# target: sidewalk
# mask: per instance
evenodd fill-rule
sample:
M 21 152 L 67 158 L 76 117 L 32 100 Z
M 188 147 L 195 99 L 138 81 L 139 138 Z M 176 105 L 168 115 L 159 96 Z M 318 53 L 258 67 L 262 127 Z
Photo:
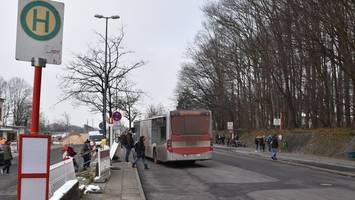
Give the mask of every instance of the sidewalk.
M 278 157 L 278 161 L 287 163 L 292 164 L 305 166 L 311 168 L 317 169 L 342 175 L 355 177 L 355 162 L 353 161 L 326 157 L 296 153 L 292 153 L 280 152 L 277 157 Z M 237 148 L 233 147 L 229 147 L 215 144 L 214 147 L 217 149 L 221 149 L 251 156 L 254 156 L 265 159 L 270 159 L 271 153 L 267 151 L 267 149 L 263 152 L 255 152 L 255 149 L 251 148 L 247 148 L 239 147 Z
M 122 162 L 118 162 L 116 163 L 112 163 L 113 170 L 111 170 L 111 176 L 109 180 L 105 183 L 92 183 L 92 185 L 98 185 L 103 189 L 103 193 L 89 193 L 84 195 L 82 199 L 87 200 L 95 200 L 99 199 L 112 200 L 145 200 L 145 196 L 143 191 L 138 173 L 137 168 L 132 168 L 130 163 Z M 119 168 L 118 170 L 115 168 Z

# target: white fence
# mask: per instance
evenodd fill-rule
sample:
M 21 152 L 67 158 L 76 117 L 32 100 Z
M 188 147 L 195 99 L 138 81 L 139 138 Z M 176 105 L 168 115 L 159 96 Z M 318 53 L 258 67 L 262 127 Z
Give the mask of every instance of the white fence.
M 54 193 L 57 190 L 67 182 L 67 181 L 76 179 L 75 171 L 74 168 L 73 161 L 72 159 L 68 159 L 56 164 L 50 166 L 49 188 L 49 197 L 51 197 Z

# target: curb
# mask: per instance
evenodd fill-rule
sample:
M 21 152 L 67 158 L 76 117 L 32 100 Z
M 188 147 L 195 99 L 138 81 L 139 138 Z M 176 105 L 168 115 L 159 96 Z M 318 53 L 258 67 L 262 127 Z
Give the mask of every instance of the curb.
M 140 178 L 137 168 L 135 168 L 136 176 L 137 184 L 138 182 L 139 191 L 141 199 L 142 200 L 146 200 L 145 193 L 144 193 L 140 179 Z
M 286 164 L 304 167 L 321 171 L 335 174 L 345 176 L 351 177 L 355 177 L 355 173 L 346 172 L 330 169 L 320 167 L 312 166 L 311 164 L 301 163 L 295 160 L 286 159 L 282 158 L 279 158 L 278 161 L 279 162 Z M 244 153 L 236 152 L 238 151 L 232 151 L 235 153 L 242 155 L 247 155 L 247 156 L 260 158 L 264 160 L 268 160 L 271 161 L 268 157 L 261 155 L 248 152 Z M 219 149 L 223 151 L 229 150 L 229 148 L 217 147 L 214 148 Z M 333 166 L 337 166 L 335 165 L 330 165 Z M 307 163 L 311 163 L 313 162 L 309 162 Z M 316 162 L 315 164 L 317 164 Z
M 333 170 L 325 168 L 318 167 L 310 165 L 299 163 L 296 161 L 289 160 L 283 159 L 278 161 L 287 164 L 298 166 L 304 167 L 308 168 L 322 171 L 339 175 L 351 177 L 355 177 L 355 173 L 344 172 L 335 170 Z M 266 161 L 266 158 L 265 159 Z

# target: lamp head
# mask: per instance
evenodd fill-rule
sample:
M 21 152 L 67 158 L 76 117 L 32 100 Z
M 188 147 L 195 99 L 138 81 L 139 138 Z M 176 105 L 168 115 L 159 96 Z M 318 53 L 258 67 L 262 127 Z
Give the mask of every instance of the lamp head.
M 99 18 L 105 18 L 103 17 L 105 16 L 101 15 L 96 14 L 95 16 L 94 14 L 94 17 Z
M 115 15 L 110 17 L 113 19 L 119 19 L 120 17 L 121 16 Z

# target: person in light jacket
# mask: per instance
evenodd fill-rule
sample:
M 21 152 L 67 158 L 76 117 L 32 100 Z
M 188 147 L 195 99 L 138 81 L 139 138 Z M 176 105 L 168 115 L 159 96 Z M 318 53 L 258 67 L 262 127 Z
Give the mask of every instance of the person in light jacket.
M 10 171 L 11 161 L 13 159 L 10 146 L 10 141 L 7 140 L 2 146 L 2 148 L 4 152 L 4 166 L 1 170 L 1 174 L 9 174 Z

